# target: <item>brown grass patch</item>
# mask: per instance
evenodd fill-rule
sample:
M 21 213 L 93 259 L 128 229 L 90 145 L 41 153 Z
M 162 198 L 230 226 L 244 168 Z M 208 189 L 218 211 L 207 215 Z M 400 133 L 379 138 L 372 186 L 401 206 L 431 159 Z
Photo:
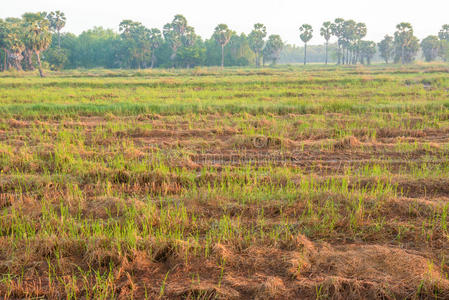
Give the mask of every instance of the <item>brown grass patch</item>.
M 349 136 L 351 137 L 347 137 L 339 141 L 335 142 L 333 146 L 335 150 L 339 150 L 352 149 L 358 147 L 360 144 L 359 140 L 353 136 Z

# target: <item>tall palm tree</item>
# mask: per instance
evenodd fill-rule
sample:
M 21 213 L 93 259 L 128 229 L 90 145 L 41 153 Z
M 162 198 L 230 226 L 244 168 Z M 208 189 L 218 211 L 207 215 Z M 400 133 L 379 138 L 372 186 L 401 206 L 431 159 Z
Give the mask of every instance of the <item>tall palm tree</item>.
M 351 57 L 354 51 L 354 44 L 356 31 L 356 27 L 357 23 L 353 20 L 346 20 L 343 24 L 343 64 L 350 64 L 351 62 Z
M 304 49 L 304 65 L 306 65 L 307 59 L 307 43 L 312 39 L 313 35 L 313 29 L 311 25 L 307 24 L 303 24 L 299 29 L 301 33 L 300 36 L 301 40 L 303 41 L 305 46 Z
M 46 50 L 51 45 L 52 36 L 49 30 L 49 21 L 43 18 L 42 19 L 34 21 L 30 24 L 27 27 L 26 35 L 26 39 L 30 49 L 36 54 L 37 59 L 39 67 L 39 73 L 41 77 L 45 77 L 42 69 L 42 65 L 40 57 L 40 53 Z
M 266 26 L 260 23 L 254 24 L 254 28 L 250 34 L 249 34 L 248 38 L 250 49 L 255 53 L 256 57 L 256 67 L 260 67 L 260 56 L 262 52 L 265 45 L 265 41 L 264 40 L 267 35 L 267 31 Z
M 230 40 L 232 35 L 232 31 L 230 30 L 226 24 L 219 24 L 215 29 L 214 36 L 214 40 L 221 45 L 221 64 L 222 70 L 224 67 L 224 47 L 228 44 Z
M 342 62 L 342 59 L 344 55 L 343 47 L 344 43 L 344 26 L 345 20 L 342 18 L 336 18 L 334 22 L 331 26 L 332 26 L 332 33 L 336 38 L 337 36 L 337 44 L 338 48 L 337 55 L 337 63 L 339 66 Z
M 50 23 L 50 28 L 58 33 L 58 48 L 62 47 L 61 46 L 61 37 L 60 32 L 65 25 L 66 23 L 66 18 L 64 13 L 60 11 L 54 11 L 56 12 L 51 12 L 47 17 Z
M 153 68 L 156 61 L 156 56 L 155 51 L 162 45 L 163 41 L 162 37 L 161 32 L 160 30 L 156 28 L 153 28 L 148 31 L 150 44 L 151 58 L 151 68 Z
M 13 64 L 17 70 L 21 71 L 22 69 L 23 52 L 25 51 L 26 47 L 24 43 L 24 36 L 23 27 L 20 19 L 8 18 L 5 25 L 6 32 L 4 32 L 4 46 L 6 50 L 4 54 L 7 54 L 8 64 Z
M 397 30 L 395 33 L 395 41 L 399 42 L 400 43 L 401 51 L 401 64 L 405 64 L 406 61 L 405 56 L 406 48 L 412 43 L 413 39 L 413 29 L 410 23 L 406 23 L 404 22 L 402 23 L 401 23 L 396 26 Z
M 320 30 L 320 34 L 325 40 L 325 63 L 327 66 L 328 62 L 328 47 L 329 41 L 332 35 L 332 23 L 328 21 L 326 22 L 324 22 L 323 25 Z
M 4 53 L 3 59 L 4 59 L 2 66 L 2 70 L 5 71 L 6 71 L 7 67 L 7 54 L 8 56 L 7 47 L 7 36 L 9 32 L 8 24 L 4 21 L 1 18 L 0 21 L 0 49 L 2 49 Z
M 363 38 L 367 35 L 367 27 L 365 23 L 357 23 L 356 25 L 355 32 L 355 36 L 356 42 L 355 40 L 356 46 L 355 44 L 356 52 L 353 58 L 353 63 L 356 64 L 357 64 L 358 61 L 361 60 L 361 42 Z M 365 46 L 367 45 L 365 42 Z

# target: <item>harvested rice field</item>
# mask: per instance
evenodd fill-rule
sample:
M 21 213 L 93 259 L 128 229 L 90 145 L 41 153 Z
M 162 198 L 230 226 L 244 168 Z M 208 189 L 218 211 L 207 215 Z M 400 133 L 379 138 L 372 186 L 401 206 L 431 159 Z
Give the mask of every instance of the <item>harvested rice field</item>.
M 337 67 L 282 67 L 274 69 L 212 69 L 137 71 L 117 71 L 97 70 L 53 73 L 42 79 L 25 75 L 4 73 L 0 79 L 0 295 L 6 299 L 443 299 L 449 299 L 449 67 L 440 63 L 405 66 Z

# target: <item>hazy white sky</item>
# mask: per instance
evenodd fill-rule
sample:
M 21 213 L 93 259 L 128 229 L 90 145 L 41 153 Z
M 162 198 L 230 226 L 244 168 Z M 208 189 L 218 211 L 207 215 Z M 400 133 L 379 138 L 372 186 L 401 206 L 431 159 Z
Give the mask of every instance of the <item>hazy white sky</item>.
M 414 27 L 416 35 L 421 38 L 431 34 L 437 34 L 442 25 L 449 23 L 449 0 L 376 0 L 372 1 L 360 0 L 313 0 L 309 1 L 291 0 L 227 0 L 221 1 L 209 0 L 77 0 L 23 0 L 19 1 L 9 1 L 1 6 L 0 18 L 11 17 L 17 17 L 26 12 L 61 10 L 65 12 L 68 19 L 64 31 L 68 31 L 78 34 L 95 26 L 101 26 L 117 30 L 121 20 L 130 19 L 141 22 L 148 27 L 161 27 L 172 19 L 174 15 L 179 13 L 185 15 L 190 23 L 203 38 L 210 37 L 215 26 L 219 23 L 227 23 L 234 31 L 248 33 L 255 22 L 263 22 L 267 27 L 269 34 L 280 34 L 284 41 L 291 43 L 300 44 L 298 29 L 302 23 L 309 23 L 315 28 L 314 37 L 311 43 L 315 44 L 322 43 L 322 39 L 319 35 L 319 28 L 324 20 L 332 20 L 338 17 L 349 18 L 366 23 L 368 27 L 367 39 L 378 41 L 386 34 L 392 34 L 397 23 L 405 21 L 411 22 Z

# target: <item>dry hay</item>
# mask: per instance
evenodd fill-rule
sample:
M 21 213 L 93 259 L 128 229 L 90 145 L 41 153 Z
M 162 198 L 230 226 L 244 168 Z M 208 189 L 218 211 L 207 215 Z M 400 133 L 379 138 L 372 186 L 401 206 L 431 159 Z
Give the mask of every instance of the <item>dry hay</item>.
M 235 135 L 229 139 L 228 142 L 232 147 L 236 147 L 242 149 L 271 149 L 290 148 L 296 145 L 295 141 L 285 138 L 273 137 L 269 137 L 261 135 L 253 136 Z
M 360 143 L 358 139 L 353 136 L 349 136 L 351 137 L 347 137 L 339 141 L 335 142 L 335 143 L 333 146 L 334 150 L 341 150 L 354 148 L 360 145 Z
M 297 249 L 281 251 L 274 249 L 253 246 L 242 252 L 233 247 L 217 244 L 214 248 L 214 253 L 218 260 L 226 261 L 226 271 L 225 284 L 240 292 L 239 300 L 243 298 L 245 291 L 251 294 L 252 299 L 316 299 L 318 292 L 323 298 L 338 299 L 406 299 L 415 297 L 426 298 L 431 298 L 437 293 L 440 300 L 449 297 L 449 282 L 442 273 L 439 266 L 434 265 L 431 260 L 421 253 L 385 245 L 369 245 L 351 244 L 335 246 L 322 242 L 313 243 L 301 234 L 291 241 Z M 244 276 L 246 270 L 255 270 Z

